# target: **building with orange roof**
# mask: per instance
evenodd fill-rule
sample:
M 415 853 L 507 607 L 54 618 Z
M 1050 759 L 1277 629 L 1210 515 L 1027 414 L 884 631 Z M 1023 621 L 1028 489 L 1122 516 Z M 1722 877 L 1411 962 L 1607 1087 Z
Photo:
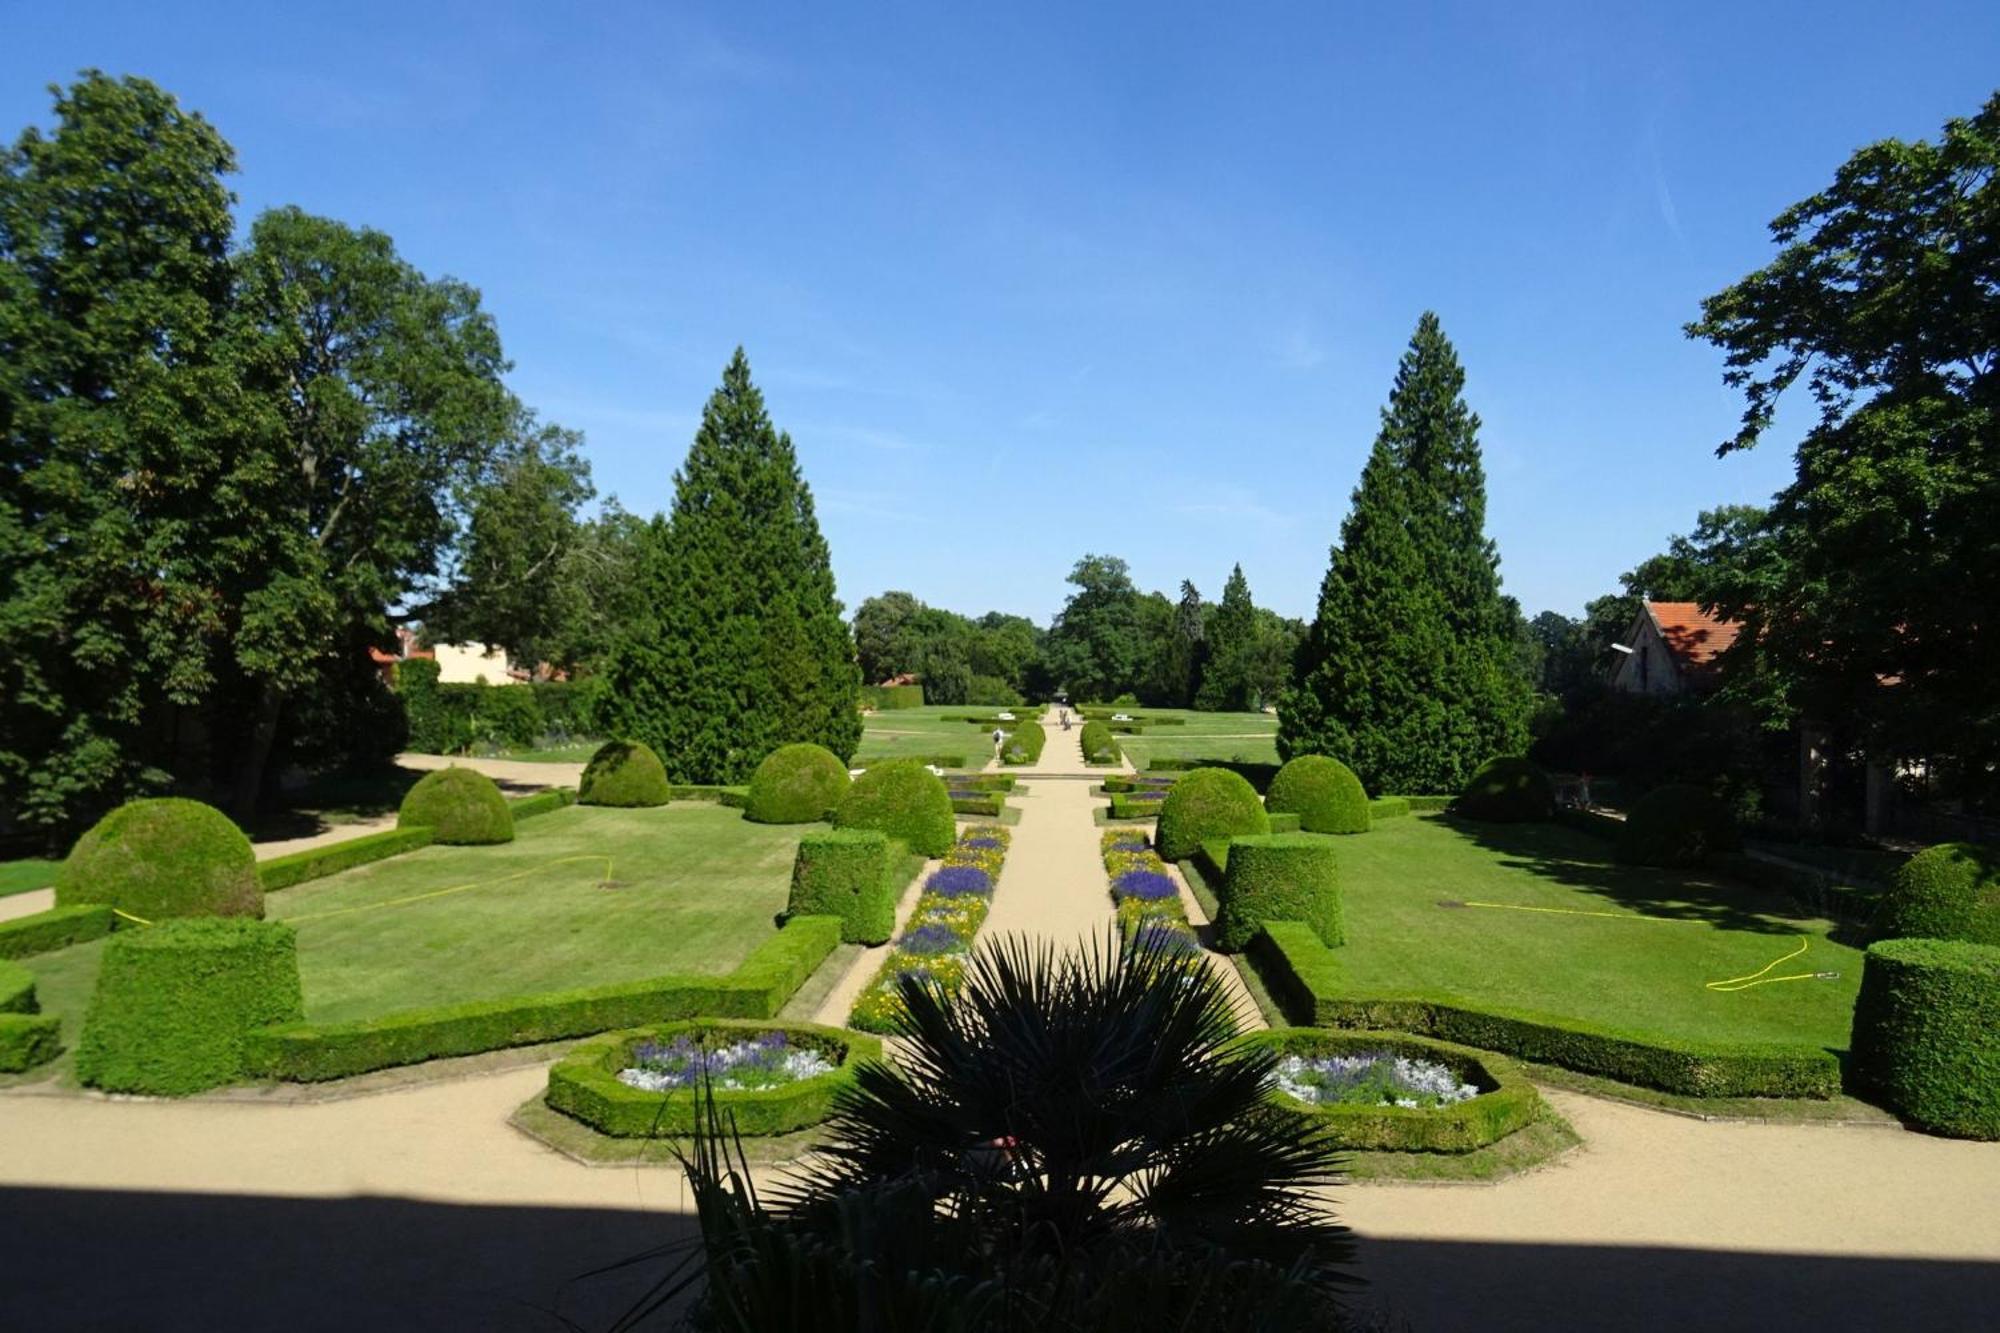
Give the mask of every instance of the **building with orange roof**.
M 1737 639 L 1742 624 L 1712 615 L 1698 603 L 1646 600 L 1627 635 L 1614 648 L 1618 656 L 1610 674 L 1613 687 L 1633 694 L 1672 695 L 1709 690 L 1720 682 L 1718 659 Z

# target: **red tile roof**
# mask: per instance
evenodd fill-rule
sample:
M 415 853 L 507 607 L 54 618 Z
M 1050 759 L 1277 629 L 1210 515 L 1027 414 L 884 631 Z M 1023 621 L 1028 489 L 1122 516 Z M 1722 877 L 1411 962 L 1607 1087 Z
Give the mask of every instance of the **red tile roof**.
M 1715 659 L 1735 642 L 1741 628 L 1740 623 L 1719 618 L 1705 611 L 1700 604 L 1691 602 L 1661 602 L 1649 601 L 1644 604 L 1658 628 L 1665 643 L 1683 672 L 1698 672 L 1712 667 Z

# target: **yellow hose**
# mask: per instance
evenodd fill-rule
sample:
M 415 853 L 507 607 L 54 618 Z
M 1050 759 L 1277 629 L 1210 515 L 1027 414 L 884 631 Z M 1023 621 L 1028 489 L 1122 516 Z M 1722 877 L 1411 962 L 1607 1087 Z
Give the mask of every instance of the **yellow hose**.
M 1839 974 L 1826 972 L 1807 972 L 1766 977 L 1771 970 L 1806 953 L 1810 945 L 1810 937 L 1801 936 L 1797 948 L 1774 960 L 1756 972 L 1744 976 L 1704 983 L 1704 988 L 1721 993 L 1734 993 L 1762 985 L 1791 981 L 1835 978 Z M 1691 918 L 1670 918 L 1614 911 L 1548 907 L 1480 901 L 1466 901 L 1458 905 L 1469 908 L 1617 919 L 1622 921 L 1698 925 L 1707 924 Z

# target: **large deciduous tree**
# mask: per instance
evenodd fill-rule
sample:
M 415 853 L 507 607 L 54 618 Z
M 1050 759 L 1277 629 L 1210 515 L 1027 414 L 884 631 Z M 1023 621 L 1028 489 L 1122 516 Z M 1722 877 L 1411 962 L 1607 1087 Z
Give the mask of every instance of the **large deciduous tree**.
M 655 525 L 643 580 L 656 611 L 621 639 L 607 663 L 609 718 L 621 735 L 653 746 L 676 781 L 738 783 L 775 747 L 790 742 L 817 742 L 844 758 L 856 750 L 861 729 L 855 644 L 841 613 L 828 551 L 790 437 L 774 428 L 739 347 L 710 399 L 686 461 L 676 475 L 672 514 Z
M 1280 754 L 1326 753 L 1350 763 L 1372 791 L 1457 791 L 1484 759 L 1523 748 L 1530 705 L 1529 685 L 1517 668 L 1515 622 L 1499 592 L 1496 551 L 1484 531 L 1485 492 L 1475 416 L 1463 401 L 1463 371 L 1434 314 L 1425 313 L 1402 359 L 1380 429 L 1323 583 L 1316 618 L 1296 659 L 1294 681 L 1280 707 Z
M 1878 756 L 1947 760 L 1975 795 L 2000 785 L 2000 536 L 2000 105 L 1997 93 L 1970 119 L 1949 121 L 1938 142 L 1886 140 L 1861 149 L 1838 169 L 1830 186 L 1782 212 L 1770 227 L 1779 252 L 1771 264 L 1707 299 L 1688 332 L 1726 351 L 1726 382 L 1746 395 L 1741 427 L 1717 452 L 1752 448 L 1770 429 L 1780 397 L 1803 379 L 1818 411 L 1796 450 L 1796 478 L 1777 496 L 1767 525 L 1777 551 L 1766 578 L 1722 594 L 1721 609 L 1748 623 L 1739 650 L 1757 669 L 1732 675 L 1752 682 L 1768 711 L 1831 725 Z
M 1146 612 L 1124 559 L 1090 554 L 1078 560 L 1067 580 L 1076 588 L 1051 626 L 1044 649 L 1051 678 L 1078 700 L 1108 700 L 1136 689 L 1155 654 L 1145 635 Z

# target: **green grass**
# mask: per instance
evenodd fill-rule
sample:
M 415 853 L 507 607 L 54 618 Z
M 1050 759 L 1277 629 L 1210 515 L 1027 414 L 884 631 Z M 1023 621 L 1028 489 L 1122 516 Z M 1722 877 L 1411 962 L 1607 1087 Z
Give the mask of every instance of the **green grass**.
M 1192 758 L 1277 763 L 1275 716 L 1259 713 L 1215 713 L 1187 710 L 1134 708 L 1127 710 L 1137 716 L 1166 716 L 1186 719 L 1183 724 L 1152 728 L 1139 735 L 1118 735 L 1117 740 L 1136 769 L 1144 771 L 1153 758 Z
M 881 711 L 865 718 L 863 736 L 854 760 L 858 766 L 872 760 L 939 754 L 962 755 L 967 768 L 982 768 L 993 755 L 992 727 L 945 719 L 977 713 L 993 713 L 1003 710 L 983 706 L 955 705 Z M 1024 719 L 1039 719 L 1042 711 L 1033 705 L 1009 710 Z
M 1798 916 L 1790 900 L 1720 877 L 1616 865 L 1606 843 L 1558 825 L 1477 825 L 1418 815 L 1384 822 L 1366 835 L 1336 839 L 1349 942 L 1335 952 L 1343 973 L 1358 991 L 1392 994 L 1426 992 L 1502 1007 L 1535 1010 L 1671 1036 L 1722 1041 L 1810 1042 L 1835 1050 L 1846 1049 L 1863 955 L 1830 937 L 1831 922 Z M 1801 937 L 1809 942 L 1805 955 L 1772 968 L 1771 975 L 1835 970 L 1838 979 L 1781 982 L 1728 993 L 1705 989 L 1705 982 L 1748 976 L 1796 948 Z M 1442 900 L 1494 902 L 1559 911 L 1538 912 L 1438 906 Z
M 34 857 L 11 861 L 0 861 L 0 898 L 52 886 L 60 861 Z
M 267 915 L 296 924 L 307 1019 L 336 1022 L 443 1004 L 634 980 L 668 973 L 717 974 L 729 971 L 771 933 L 787 899 L 792 861 L 803 826 L 766 826 L 744 822 L 739 811 L 700 802 L 653 809 L 570 808 L 520 823 L 514 843 L 483 847 L 430 847 L 268 896 Z M 36 974 L 43 1010 L 60 1014 L 71 1046 L 95 981 L 103 940 L 21 961 Z M 607 859 L 614 888 L 602 888 Z

